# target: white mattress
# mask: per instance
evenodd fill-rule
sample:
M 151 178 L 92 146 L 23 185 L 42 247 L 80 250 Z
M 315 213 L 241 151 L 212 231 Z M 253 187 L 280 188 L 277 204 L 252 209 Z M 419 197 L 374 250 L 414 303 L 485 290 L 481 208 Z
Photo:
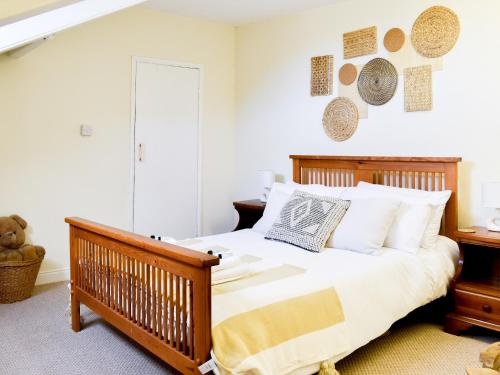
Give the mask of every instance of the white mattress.
M 448 238 L 440 236 L 435 249 L 429 250 L 422 250 L 416 255 L 384 247 L 379 255 L 367 255 L 341 249 L 326 249 L 320 253 L 313 253 L 288 244 L 264 239 L 263 235 L 248 229 L 239 231 L 201 238 L 204 246 L 219 245 L 232 249 L 235 254 L 249 254 L 282 262 L 304 268 L 308 271 L 321 273 L 331 279 L 341 300 L 349 333 L 350 350 L 335 358 L 339 360 L 387 331 L 393 323 L 417 308 L 435 299 L 445 295 L 450 281 L 453 277 L 458 256 L 458 245 Z

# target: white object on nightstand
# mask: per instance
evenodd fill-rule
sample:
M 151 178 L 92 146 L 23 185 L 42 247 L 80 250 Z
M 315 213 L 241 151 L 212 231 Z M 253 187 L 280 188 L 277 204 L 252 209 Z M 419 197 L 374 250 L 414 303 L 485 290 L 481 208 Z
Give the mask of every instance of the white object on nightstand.
M 272 186 L 275 181 L 275 176 L 273 171 L 269 170 L 260 170 L 258 171 L 260 190 L 261 188 L 262 193 L 260 197 L 260 201 L 263 202 L 267 202 L 268 197 Z
M 488 220 L 487 225 L 487 229 L 491 231 L 500 232 L 500 182 L 488 182 L 482 184 L 482 194 L 483 206 L 492 208 L 496 208 L 495 214 Z
M 86 125 L 81 125 L 80 128 L 80 135 L 83 136 L 92 136 L 93 132 L 93 130 L 92 126 Z

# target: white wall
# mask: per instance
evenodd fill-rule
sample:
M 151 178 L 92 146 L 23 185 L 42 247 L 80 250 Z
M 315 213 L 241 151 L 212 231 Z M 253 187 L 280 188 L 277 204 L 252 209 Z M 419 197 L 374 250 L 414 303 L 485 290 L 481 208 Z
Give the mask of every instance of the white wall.
M 444 70 L 433 74 L 434 110 L 430 112 L 404 113 L 402 76 L 395 97 L 386 105 L 379 107 L 370 106 L 368 119 L 360 120 L 358 131 L 351 139 L 342 143 L 333 142 L 323 133 L 322 116 L 326 104 L 336 96 L 314 98 L 309 96 L 310 57 L 332 53 L 335 57 L 335 91 L 338 85 L 338 69 L 344 64 L 342 49 L 342 33 L 373 25 L 378 26 L 379 54 L 348 60 L 356 64 L 363 63 L 377 56 L 387 56 L 382 40 L 385 32 L 392 27 L 400 27 L 409 33 L 416 17 L 425 9 L 436 4 L 430 0 L 407 1 L 393 0 L 353 0 L 269 21 L 242 26 L 237 29 L 237 121 L 236 132 L 237 198 L 249 198 L 258 196 L 256 169 L 272 169 L 290 179 L 292 167 L 288 154 L 462 156 L 464 160 L 460 168 L 460 221 L 462 225 L 481 224 L 486 211 L 481 206 L 481 181 L 500 180 L 500 169 L 496 156 L 500 134 L 500 123 L 498 115 L 500 76 L 498 65 L 500 50 L 498 39 L 500 32 L 500 1 L 443 0 L 439 4 L 451 7 L 461 18 L 461 36 L 456 46 L 444 59 Z
M 117 13 L 59 34 L 56 38 L 17 61 L 0 55 L 1 148 L 0 216 L 18 213 L 31 224 L 29 233 L 33 242 L 46 247 L 47 255 L 42 267 L 44 281 L 60 277 L 68 267 L 68 230 L 63 218 L 67 216 L 79 216 L 128 230 L 130 220 L 129 149 L 130 141 L 131 75 L 132 55 L 200 64 L 204 66 L 202 109 L 203 146 L 203 233 L 230 231 L 233 224 L 232 200 L 234 191 L 233 179 L 234 127 L 234 60 L 235 36 L 233 27 L 176 16 L 139 7 Z M 79 136 L 79 124 L 93 125 L 94 135 L 86 138 Z

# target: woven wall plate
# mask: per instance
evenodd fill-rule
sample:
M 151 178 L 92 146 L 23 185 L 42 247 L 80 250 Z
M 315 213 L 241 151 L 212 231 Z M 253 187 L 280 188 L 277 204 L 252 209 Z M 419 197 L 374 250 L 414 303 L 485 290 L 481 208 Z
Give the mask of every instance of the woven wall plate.
M 393 65 L 385 59 L 377 57 L 366 64 L 359 74 L 358 81 L 358 89 L 359 93 L 365 102 L 372 105 L 381 105 L 387 103 L 393 97 L 398 85 L 398 73 Z
M 331 95 L 333 90 L 333 77 L 334 57 L 331 55 L 324 56 L 311 57 L 311 83 L 310 92 L 311 96 L 324 96 Z
M 347 86 L 352 84 L 355 80 L 357 76 L 357 69 L 355 65 L 348 63 L 342 66 L 339 71 L 339 80 L 342 84 Z
M 443 56 L 451 50 L 457 42 L 460 32 L 460 22 L 458 17 L 451 9 L 441 6 L 434 6 L 421 13 L 414 23 L 412 30 L 411 39 L 414 47 L 422 56 L 433 58 Z
M 388 60 L 381 58 L 375 58 L 368 62 L 361 71 L 358 78 L 358 90 L 363 100 L 369 104 L 376 105 L 382 105 L 388 102 L 393 96 L 397 87 L 398 81 L 398 74 L 395 68 Z
M 432 65 L 426 65 L 424 66 L 412 67 L 404 69 L 404 92 L 405 112 L 428 111 L 432 110 Z
M 357 107 L 350 99 L 343 97 L 338 97 L 331 101 L 327 106 L 324 112 L 323 119 L 323 127 L 326 134 L 335 141 L 344 141 L 350 138 L 355 132 L 357 128 L 359 119 Z
M 343 34 L 344 59 L 347 59 L 360 56 L 377 53 L 377 30 L 376 26 L 366 28 L 346 33 Z
M 404 44 L 405 40 L 405 33 L 399 28 L 392 28 L 385 34 L 384 41 L 384 45 L 386 49 L 390 52 L 396 52 L 400 50 Z

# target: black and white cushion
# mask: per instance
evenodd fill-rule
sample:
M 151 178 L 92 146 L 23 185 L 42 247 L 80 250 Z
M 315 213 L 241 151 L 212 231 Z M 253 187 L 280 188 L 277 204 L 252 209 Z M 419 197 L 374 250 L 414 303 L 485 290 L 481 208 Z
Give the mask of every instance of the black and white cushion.
M 337 226 L 347 210 L 349 206 L 350 202 L 335 198 L 315 195 L 301 191 L 295 191 L 291 196 L 281 211 L 279 216 L 267 233 L 265 238 L 276 240 L 292 244 L 310 251 L 319 252 L 324 246 L 330 234 Z

